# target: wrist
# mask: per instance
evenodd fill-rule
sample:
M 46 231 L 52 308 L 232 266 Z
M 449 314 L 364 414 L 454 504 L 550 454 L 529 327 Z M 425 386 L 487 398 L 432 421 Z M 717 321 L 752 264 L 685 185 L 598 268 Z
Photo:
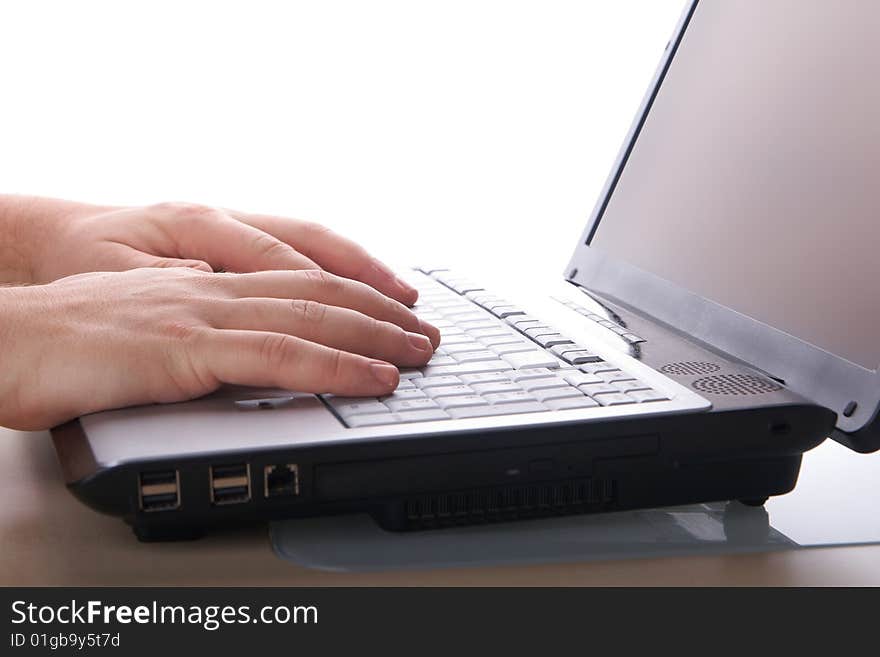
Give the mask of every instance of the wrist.
M 41 272 L 41 264 L 45 262 L 52 245 L 63 239 L 62 235 L 72 219 L 96 211 L 101 208 L 75 202 L 31 196 L 0 195 L 0 284 L 32 284 L 50 282 Z

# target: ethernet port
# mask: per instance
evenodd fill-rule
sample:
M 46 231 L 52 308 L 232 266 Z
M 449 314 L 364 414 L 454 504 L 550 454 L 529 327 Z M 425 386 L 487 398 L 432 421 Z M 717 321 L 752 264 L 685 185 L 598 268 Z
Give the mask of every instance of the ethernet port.
M 296 496 L 300 494 L 299 473 L 297 464 L 278 464 L 265 466 L 264 471 L 264 493 L 266 498 Z

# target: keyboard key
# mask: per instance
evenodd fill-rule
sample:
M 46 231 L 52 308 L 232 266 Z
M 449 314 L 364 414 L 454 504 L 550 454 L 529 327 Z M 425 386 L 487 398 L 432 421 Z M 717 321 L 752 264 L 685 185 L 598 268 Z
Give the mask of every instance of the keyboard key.
M 603 380 L 607 383 L 612 383 L 620 381 L 631 381 L 636 378 L 623 371 L 618 370 L 616 371 L 612 371 L 604 372 L 600 375 Z
M 472 389 L 478 394 L 482 395 L 495 393 L 512 392 L 523 391 L 522 386 L 508 379 L 507 380 L 494 382 L 482 383 L 475 383 L 471 384 Z
M 652 389 L 646 389 L 642 390 L 637 390 L 626 393 L 632 398 L 638 402 L 643 403 L 669 400 L 666 396 Z
M 591 398 L 581 395 L 577 398 L 573 397 L 560 399 L 550 399 L 545 404 L 554 410 L 566 410 L 596 407 L 600 405 Z
M 454 359 L 460 363 L 465 363 L 480 362 L 490 360 L 497 360 L 498 356 L 494 351 L 488 350 L 478 351 L 455 354 Z
M 480 396 L 472 394 L 468 395 L 437 398 L 438 405 L 445 410 L 457 408 L 465 408 L 479 406 L 487 406 L 488 402 Z
M 483 287 L 468 280 L 461 280 L 449 283 L 450 287 L 457 292 L 462 295 L 470 292 L 485 291 Z
M 530 326 L 536 326 L 541 324 L 540 320 L 527 314 L 525 315 L 512 316 L 505 319 L 506 322 L 518 330 L 523 330 Z
M 444 311 L 444 317 L 458 325 L 465 321 L 476 320 L 489 321 L 485 313 L 477 311 L 473 306 L 471 306 L 460 311 L 448 312 Z
M 482 291 L 476 291 L 464 295 L 476 304 L 482 307 L 487 308 L 494 305 L 509 305 L 507 301 L 493 294 Z
M 530 401 L 537 401 L 535 396 L 524 390 L 520 389 L 514 391 L 484 394 L 483 398 L 491 404 L 496 405 L 515 403 Z
M 617 366 L 607 362 L 600 360 L 595 362 L 579 365 L 580 371 L 592 374 L 598 374 L 604 372 L 618 370 Z
M 450 419 L 450 415 L 439 407 L 435 409 L 416 410 L 401 412 L 395 414 L 396 419 L 401 422 L 416 422 L 442 420 Z
M 496 336 L 486 337 L 480 337 L 479 339 L 485 346 L 489 347 L 513 344 L 521 344 L 531 346 L 531 344 L 523 339 L 519 334 L 509 331 L 508 330 L 505 334 Z
M 504 415 L 508 415 L 547 411 L 548 407 L 539 402 L 526 402 L 495 405 L 478 406 L 463 408 L 453 408 L 449 409 L 449 413 L 452 417 L 457 419 Z
M 551 333 L 549 334 L 545 334 L 533 337 L 534 341 L 544 348 L 548 348 L 560 345 L 569 344 L 573 344 L 573 342 L 564 336 L 558 333 Z
M 522 332 L 530 338 L 534 338 L 540 335 L 546 335 L 558 333 L 556 329 L 542 324 L 532 325 L 525 328 Z
M 435 301 L 432 305 L 433 309 L 445 315 L 447 314 L 459 312 L 474 312 L 475 310 L 472 304 L 468 303 L 467 301 L 456 298 L 447 298 L 449 299 Z
M 601 357 L 583 348 L 582 346 L 574 344 L 568 345 L 563 344 L 552 347 L 548 350 L 570 364 L 578 365 L 584 363 L 596 362 L 601 360 Z
M 474 390 L 468 386 L 463 384 L 459 385 L 446 386 L 430 388 L 425 391 L 428 397 L 438 401 L 442 397 L 474 395 Z
M 463 342 L 458 344 L 448 345 L 444 345 L 444 349 L 446 353 L 452 356 L 469 352 L 476 352 L 483 351 L 487 348 L 482 343 L 475 341 Z
M 399 369 L 400 378 L 401 380 L 406 379 L 412 379 L 419 378 L 423 376 L 422 372 L 416 369 L 404 368 Z
M 621 391 L 629 393 L 631 392 L 645 390 L 651 390 L 650 386 L 642 382 L 637 380 L 627 381 L 619 382 L 615 384 Z
M 384 404 L 378 401 L 368 399 L 354 402 L 350 401 L 339 403 L 339 398 L 333 398 L 328 401 L 332 407 L 341 417 L 346 418 L 358 415 L 363 415 L 375 413 L 386 413 L 390 411 Z
M 617 392 L 615 393 L 602 393 L 594 395 L 593 399 L 603 406 L 613 406 L 631 404 L 637 403 L 635 399 L 624 393 Z
M 479 319 L 462 321 L 460 320 L 456 320 L 457 325 L 467 333 L 473 330 L 480 329 L 484 329 L 497 327 L 498 325 L 494 320 L 487 318 L 483 318 Z
M 479 339 L 498 337 L 508 337 L 506 336 L 516 337 L 516 335 L 510 328 L 499 324 L 489 328 L 469 329 L 467 332 L 472 338 Z
M 428 365 L 433 366 L 446 365 L 450 365 L 454 364 L 458 361 L 454 358 L 450 356 L 443 354 L 445 355 L 435 355 L 429 360 Z
M 440 272 L 449 271 L 446 267 L 439 267 L 432 265 L 423 265 L 414 267 L 417 270 L 426 275 L 431 275 L 436 274 Z
M 380 398 L 381 402 L 386 403 L 389 401 L 400 401 L 404 400 L 425 398 L 426 394 L 422 391 L 414 387 L 409 389 L 397 389 L 392 394 Z
M 397 418 L 390 412 L 383 414 L 359 415 L 345 418 L 345 424 L 349 427 L 353 428 L 392 424 L 396 422 Z
M 553 388 L 533 391 L 535 398 L 542 402 L 546 402 L 567 399 L 589 399 L 584 394 L 574 387 L 569 386 Z M 595 402 L 591 405 L 597 405 Z
M 569 384 L 559 378 L 554 376 L 555 377 L 546 377 L 522 382 L 520 385 L 527 391 L 535 391 L 543 389 L 562 388 L 573 388 Z
M 500 370 L 509 370 L 514 368 L 508 363 L 502 360 L 473 363 L 462 363 L 455 365 L 431 367 L 431 366 L 424 368 L 424 376 L 457 375 L 470 374 L 486 372 L 492 372 Z
M 599 394 L 620 393 L 620 389 L 610 384 L 599 383 L 595 384 L 583 384 L 576 387 L 584 393 L 594 397 Z
M 508 354 L 528 352 L 534 352 L 534 345 L 523 342 L 514 343 L 492 346 L 491 349 L 497 356 L 503 356 Z
M 385 404 L 390 410 L 397 412 L 427 409 L 438 408 L 438 404 L 432 399 L 425 397 L 416 399 L 394 400 L 386 401 Z
M 519 369 L 541 367 L 551 369 L 558 368 L 559 364 L 556 359 L 542 351 L 537 350 L 530 352 L 516 353 L 505 355 L 503 359 L 514 368 Z
M 579 386 L 585 384 L 598 384 L 605 383 L 603 379 L 596 375 L 577 371 L 562 374 L 562 377 L 565 381 L 574 386 Z
M 524 311 L 514 306 L 510 305 L 508 306 L 493 306 L 491 307 L 487 306 L 487 310 L 498 318 L 503 319 L 516 315 L 525 315 Z
M 631 344 L 637 344 L 646 342 L 647 340 L 635 334 L 631 333 L 625 333 L 620 336 Z
M 506 382 L 511 380 L 507 372 L 500 371 L 491 372 L 474 374 L 466 374 L 459 377 L 463 383 L 468 384 L 493 383 L 498 382 Z
M 459 385 L 463 382 L 457 376 L 451 375 L 441 375 L 439 376 L 428 376 L 416 381 L 416 385 L 423 390 L 437 387 L 446 386 Z
M 519 370 L 515 370 L 508 373 L 507 378 L 512 381 L 521 382 L 533 379 L 539 379 L 555 375 L 555 371 L 545 368 L 530 368 L 532 369 Z
M 411 379 L 401 378 L 397 387 L 395 391 L 399 391 L 416 388 Z

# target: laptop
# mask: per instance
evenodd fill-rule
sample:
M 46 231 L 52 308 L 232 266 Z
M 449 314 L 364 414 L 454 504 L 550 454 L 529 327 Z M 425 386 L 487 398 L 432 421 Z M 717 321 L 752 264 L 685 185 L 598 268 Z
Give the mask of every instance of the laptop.
M 122 409 L 88 415 L 53 430 L 54 443 L 72 493 L 96 510 L 124 518 L 142 540 L 182 539 L 239 523 L 366 511 L 386 530 L 413 530 L 546 516 L 729 500 L 758 505 L 795 487 L 803 454 L 831 435 L 858 452 L 880 448 L 880 340 L 878 173 L 880 169 L 880 92 L 872 68 L 880 53 L 880 7 L 871 2 L 729 2 L 702 0 L 688 3 L 591 216 L 560 278 L 526 271 L 532 293 L 499 270 L 491 281 L 426 263 L 403 273 L 421 292 L 415 311 L 441 329 L 442 343 L 427 367 L 401 371 L 401 386 L 387 398 L 351 398 L 262 389 L 228 388 L 193 402 Z M 522 276 L 522 257 L 511 260 L 510 271 Z

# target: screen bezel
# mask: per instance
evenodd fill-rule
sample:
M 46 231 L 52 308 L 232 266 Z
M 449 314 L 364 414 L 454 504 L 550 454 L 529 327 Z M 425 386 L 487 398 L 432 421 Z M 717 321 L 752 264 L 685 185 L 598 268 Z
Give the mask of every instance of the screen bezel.
M 880 402 L 880 371 L 867 369 L 775 328 L 701 296 L 620 260 L 590 245 L 617 184 L 700 1 L 689 0 L 670 40 L 647 92 L 565 272 L 566 279 L 596 293 L 646 314 L 676 329 L 727 353 L 784 382 L 789 387 L 838 414 L 837 429 L 847 433 L 857 432 L 875 423 L 871 433 L 876 432 Z M 843 411 L 853 401 L 858 405 L 850 417 L 845 417 Z M 856 436 L 852 436 L 852 447 L 860 449 Z M 876 441 L 876 434 L 865 438 Z

